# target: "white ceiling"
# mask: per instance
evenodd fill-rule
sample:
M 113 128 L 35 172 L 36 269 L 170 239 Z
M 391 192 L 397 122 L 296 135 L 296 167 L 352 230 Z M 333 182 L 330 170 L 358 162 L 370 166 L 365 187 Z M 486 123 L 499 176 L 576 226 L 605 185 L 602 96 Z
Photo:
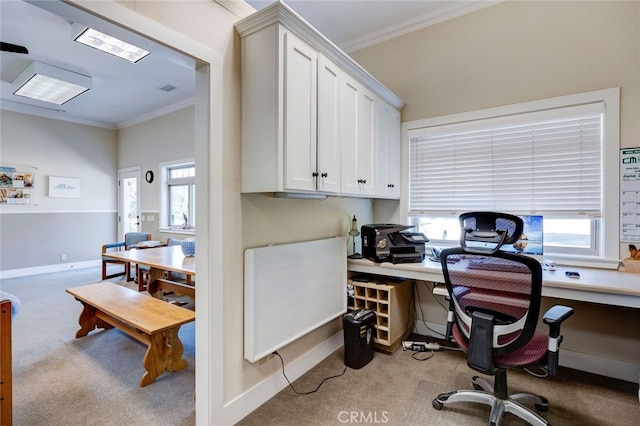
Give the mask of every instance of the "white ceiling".
M 193 103 L 195 84 L 195 62 L 178 53 L 90 16 L 76 9 L 58 2 L 32 2 L 0 0 L 1 41 L 25 46 L 29 51 L 29 55 L 4 52 L 0 52 L 0 73 L 2 108 L 26 113 L 110 128 L 118 128 L 142 121 L 163 111 L 174 110 Z M 62 105 L 58 105 L 13 95 L 12 81 L 34 61 L 40 62 L 92 77 L 92 89 Z M 142 47 L 152 53 L 135 64 L 73 41 L 75 27 L 74 22 L 95 28 L 101 31 Z M 176 86 L 175 90 L 166 93 L 158 88 L 167 85 Z M 55 14 L 36 5 L 44 5 L 55 10 Z M 52 3 L 60 3 L 54 8 Z
M 0 51 L 1 104 L 4 109 L 110 128 L 122 128 L 192 104 L 195 90 L 194 61 L 174 51 L 100 20 L 59 1 L 34 1 L 0 0 L 1 41 L 25 46 L 29 51 L 28 55 Z M 496 1 L 420 0 L 409 1 L 399 0 L 288 0 L 287 5 L 347 53 L 493 4 Z M 12 82 L 33 60 L 93 77 L 93 86 L 91 90 L 61 106 L 27 99 L 13 94 Z M 134 64 L 73 42 L 73 28 L 78 24 L 89 26 L 151 51 L 151 55 Z M 248 0 L 250 5 L 259 10 L 274 0 Z M 176 86 L 175 90 L 167 93 L 159 89 L 166 85 Z M 231 0 L 219 0 L 223 5 Z

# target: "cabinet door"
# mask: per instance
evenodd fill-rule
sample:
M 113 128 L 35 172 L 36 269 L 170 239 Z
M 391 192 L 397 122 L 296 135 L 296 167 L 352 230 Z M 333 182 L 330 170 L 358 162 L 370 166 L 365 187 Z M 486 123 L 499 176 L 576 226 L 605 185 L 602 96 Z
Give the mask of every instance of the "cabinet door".
M 376 143 L 377 148 L 376 155 L 376 195 L 380 197 L 389 198 L 399 198 L 400 192 L 400 113 L 394 108 L 383 102 L 379 101 L 378 110 L 378 131 Z
M 285 33 L 284 38 L 284 123 L 284 161 L 285 188 L 289 190 L 316 190 L 316 124 L 317 113 L 316 109 L 317 97 L 317 52 L 308 45 L 290 33 Z
M 360 95 L 360 86 L 357 82 L 343 72 L 341 86 L 341 150 L 342 154 L 341 163 L 341 192 L 345 194 L 359 194 L 359 187 L 357 175 L 358 125 L 358 108 L 359 104 L 358 99 Z
M 375 159 L 375 142 L 377 130 L 376 126 L 377 120 L 376 99 L 372 92 L 363 88 L 358 99 L 359 104 L 358 109 L 358 138 L 357 161 L 357 182 L 359 185 L 359 193 L 365 195 L 375 195 L 374 163 Z
M 320 53 L 318 60 L 318 102 L 317 155 L 317 187 L 319 191 L 335 193 L 340 192 L 340 159 L 341 155 L 340 148 L 341 133 L 340 124 L 340 82 L 341 70 Z

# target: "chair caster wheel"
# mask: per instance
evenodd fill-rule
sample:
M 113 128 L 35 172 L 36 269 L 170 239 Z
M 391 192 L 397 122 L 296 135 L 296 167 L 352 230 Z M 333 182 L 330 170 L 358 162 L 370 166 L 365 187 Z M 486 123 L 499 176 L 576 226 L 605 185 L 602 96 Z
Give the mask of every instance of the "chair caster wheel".
M 432 402 L 432 406 L 437 410 L 441 410 L 442 409 L 444 404 L 439 401 L 436 399 L 435 398 Z
M 542 404 L 534 404 L 536 410 L 540 412 L 547 412 L 549 407 L 548 400 L 545 398 L 541 396 L 539 396 L 542 401 Z
M 537 411 L 542 412 L 547 412 L 548 410 L 548 406 L 546 406 L 535 404 L 535 407 Z

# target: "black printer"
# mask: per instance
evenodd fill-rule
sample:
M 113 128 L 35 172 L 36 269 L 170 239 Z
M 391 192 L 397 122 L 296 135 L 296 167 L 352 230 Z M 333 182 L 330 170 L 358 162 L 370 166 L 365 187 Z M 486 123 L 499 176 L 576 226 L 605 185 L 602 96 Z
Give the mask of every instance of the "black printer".
M 364 257 L 378 263 L 384 262 L 401 263 L 418 263 L 423 261 L 425 256 L 425 243 L 429 241 L 427 237 L 422 233 L 404 231 L 414 227 L 410 225 L 388 224 L 369 224 L 361 226 L 362 248 Z

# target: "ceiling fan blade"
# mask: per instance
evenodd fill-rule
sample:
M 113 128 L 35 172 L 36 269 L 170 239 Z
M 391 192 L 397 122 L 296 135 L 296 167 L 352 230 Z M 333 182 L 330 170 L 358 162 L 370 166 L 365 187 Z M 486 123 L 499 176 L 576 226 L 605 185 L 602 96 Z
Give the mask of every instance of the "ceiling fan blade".
M 27 48 L 23 46 L 12 44 L 10 43 L 0 42 L 0 51 L 4 51 L 23 54 L 27 54 L 29 53 Z

